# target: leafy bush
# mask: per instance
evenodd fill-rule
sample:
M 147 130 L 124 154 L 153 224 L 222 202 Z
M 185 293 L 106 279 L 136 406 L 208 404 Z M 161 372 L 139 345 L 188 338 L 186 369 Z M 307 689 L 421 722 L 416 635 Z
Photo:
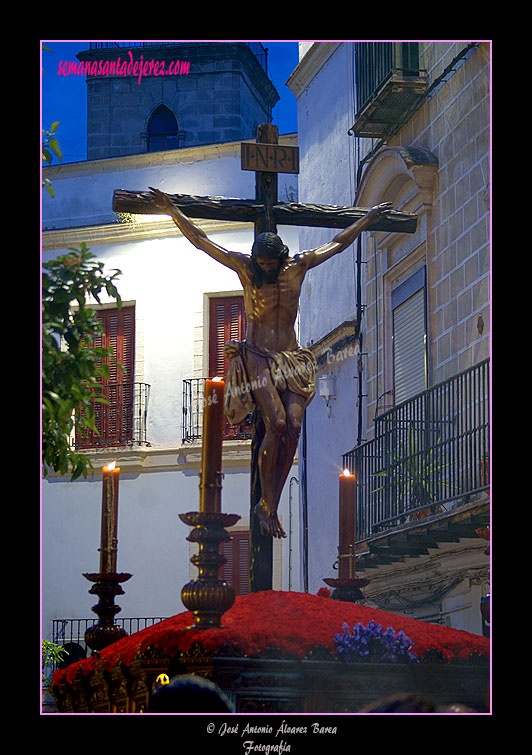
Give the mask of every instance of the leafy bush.
M 102 262 L 98 262 L 82 242 L 79 249 L 70 249 L 69 253 L 43 264 L 42 286 L 42 413 L 43 477 L 49 469 L 65 475 L 71 466 L 71 479 L 87 475 L 87 469 L 92 466 L 89 459 L 73 450 L 70 439 L 72 432 L 97 431 L 94 422 L 94 402 L 107 403 L 98 391 L 98 379 L 107 377 L 110 369 L 104 360 L 111 355 L 111 350 L 95 344 L 95 338 L 102 333 L 102 327 L 94 309 L 86 303 L 92 299 L 99 303 L 99 295 L 103 290 L 121 306 L 121 300 L 113 281 L 121 272 L 115 269 L 110 276 L 104 273 Z

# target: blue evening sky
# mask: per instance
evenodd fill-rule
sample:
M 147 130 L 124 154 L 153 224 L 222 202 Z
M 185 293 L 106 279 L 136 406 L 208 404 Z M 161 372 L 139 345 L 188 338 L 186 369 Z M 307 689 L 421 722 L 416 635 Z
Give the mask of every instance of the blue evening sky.
M 76 61 L 76 53 L 88 48 L 88 41 L 60 41 L 43 42 L 51 51 L 42 50 L 42 127 L 48 130 L 54 121 L 59 121 L 58 137 L 63 154 L 63 163 L 86 160 L 86 128 L 87 110 L 85 77 L 72 75 L 68 76 L 58 75 L 59 61 Z M 298 41 L 261 41 L 268 50 L 268 74 L 281 98 L 273 109 L 273 123 L 278 126 L 280 135 L 297 131 L 297 110 L 296 99 L 285 83 L 298 63 Z

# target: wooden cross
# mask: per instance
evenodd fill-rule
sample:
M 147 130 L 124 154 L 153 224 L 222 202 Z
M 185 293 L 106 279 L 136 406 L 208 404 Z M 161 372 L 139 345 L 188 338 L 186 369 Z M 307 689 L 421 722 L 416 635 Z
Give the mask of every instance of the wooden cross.
M 170 195 L 176 206 L 190 218 L 223 220 L 241 222 L 254 222 L 256 234 L 265 231 L 276 232 L 276 225 L 291 225 L 315 227 L 345 228 L 363 217 L 369 210 L 364 208 L 277 202 L 277 173 L 282 171 L 272 163 L 267 170 L 256 170 L 256 199 L 240 199 L 176 194 Z M 122 190 L 115 190 L 113 198 L 113 211 L 137 214 L 165 214 L 163 210 L 153 208 L 150 191 L 138 192 Z M 389 210 L 373 223 L 367 230 L 412 233 L 416 230 L 417 218 L 415 214 Z M 258 127 L 256 144 L 276 145 L 278 140 L 277 127 L 272 124 L 263 124 Z M 249 143 L 242 143 L 244 151 Z
M 369 209 L 353 207 L 330 206 L 279 202 L 277 195 L 279 172 L 299 173 L 297 148 L 278 145 L 278 128 L 272 124 L 258 125 L 256 143 L 246 142 L 241 145 L 242 170 L 255 170 L 256 186 L 254 199 L 240 199 L 171 194 L 171 199 L 180 210 L 191 218 L 222 220 L 241 222 L 254 222 L 254 236 L 266 231 L 277 233 L 277 225 L 291 225 L 315 227 L 345 228 L 365 216 Z M 252 430 L 250 543 L 250 591 L 272 590 L 272 537 L 263 535 L 258 520 L 252 511 L 261 496 L 258 468 L 258 452 L 265 432 L 259 412 L 254 412 Z M 115 190 L 113 198 L 113 211 L 137 214 L 166 214 L 153 207 L 150 191 L 139 192 Z M 417 225 L 416 214 L 389 210 L 376 220 L 367 230 L 409 233 L 414 233 Z

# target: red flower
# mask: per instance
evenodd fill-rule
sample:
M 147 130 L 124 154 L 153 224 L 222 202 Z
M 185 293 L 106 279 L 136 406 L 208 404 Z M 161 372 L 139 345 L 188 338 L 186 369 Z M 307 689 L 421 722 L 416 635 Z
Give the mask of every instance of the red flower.
M 334 601 L 327 596 L 293 592 L 265 591 L 237 597 L 233 606 L 222 618 L 223 628 L 217 629 L 181 631 L 193 623 L 193 615 L 187 611 L 165 620 L 123 639 L 104 649 L 100 654 L 105 669 L 110 670 L 118 659 L 127 666 L 139 650 L 142 654 L 150 645 L 170 655 L 189 650 L 198 642 L 209 654 L 219 651 L 225 646 L 236 646 L 241 653 L 250 657 L 270 652 L 301 659 L 318 647 L 335 651 L 334 634 L 342 631 L 345 622 L 350 628 L 359 622 L 366 626 L 371 619 L 386 628 L 391 626 L 396 633 L 401 629 L 413 642 L 412 651 L 421 658 L 429 651 L 439 651 L 446 660 L 467 660 L 472 653 L 487 657 L 489 653 L 489 639 L 463 631 L 432 624 L 348 602 Z M 89 674 L 95 667 L 95 657 L 93 656 L 54 673 L 55 684 L 62 678 L 72 681 L 81 667 L 83 674 Z

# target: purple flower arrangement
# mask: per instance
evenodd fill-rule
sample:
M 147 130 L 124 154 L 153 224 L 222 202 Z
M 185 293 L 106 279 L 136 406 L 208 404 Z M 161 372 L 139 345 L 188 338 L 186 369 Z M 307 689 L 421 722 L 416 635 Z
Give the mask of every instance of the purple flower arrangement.
M 344 634 L 336 633 L 334 637 L 338 657 L 345 662 L 368 660 L 386 662 L 413 662 L 419 660 L 418 656 L 411 651 L 414 642 L 400 629 L 396 634 L 392 627 L 383 630 L 382 626 L 371 619 L 365 627 L 362 623 L 358 623 L 350 630 L 347 623 L 343 624 Z

